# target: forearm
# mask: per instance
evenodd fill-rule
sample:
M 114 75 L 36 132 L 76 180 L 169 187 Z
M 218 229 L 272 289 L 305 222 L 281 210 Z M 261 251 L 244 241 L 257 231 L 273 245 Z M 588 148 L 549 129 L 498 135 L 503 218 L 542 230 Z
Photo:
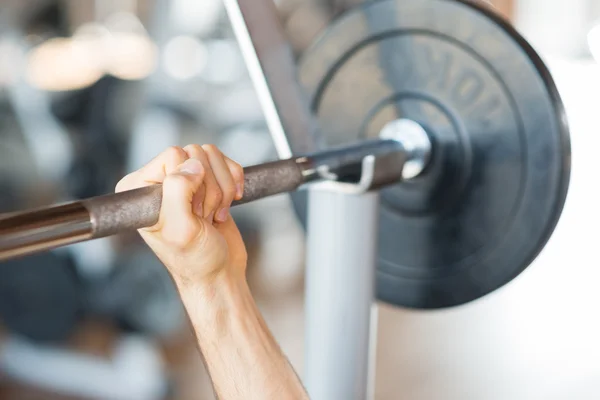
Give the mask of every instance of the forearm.
M 241 399 L 280 399 L 284 400 L 309 399 L 299 379 L 267 327 L 252 297 L 245 279 L 223 276 L 209 286 L 180 287 L 180 291 L 195 332 L 216 392 L 220 400 Z

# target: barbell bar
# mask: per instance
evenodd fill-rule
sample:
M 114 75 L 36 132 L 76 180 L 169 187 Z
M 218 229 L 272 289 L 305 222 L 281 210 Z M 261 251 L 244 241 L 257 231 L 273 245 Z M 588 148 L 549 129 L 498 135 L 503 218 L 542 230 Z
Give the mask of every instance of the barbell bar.
M 432 146 L 425 130 L 416 122 L 402 119 L 390 122 L 381 132 L 381 138 L 360 143 L 282 160 L 275 161 L 244 168 L 244 191 L 242 199 L 233 202 L 232 207 L 275 195 L 294 191 L 308 184 L 317 183 L 340 184 L 340 190 L 360 192 L 376 189 L 418 176 L 426 166 Z M 158 221 L 162 198 L 162 184 L 150 186 L 22 212 L 12 213 L 0 218 L 0 261 L 35 253 L 79 242 L 101 238 L 154 225 Z

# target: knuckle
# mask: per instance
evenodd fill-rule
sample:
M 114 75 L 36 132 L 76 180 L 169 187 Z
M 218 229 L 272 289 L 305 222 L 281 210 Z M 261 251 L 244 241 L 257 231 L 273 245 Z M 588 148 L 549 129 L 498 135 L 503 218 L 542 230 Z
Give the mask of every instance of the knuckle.
M 179 164 L 183 162 L 186 158 L 186 154 L 184 150 L 180 147 L 176 146 L 171 146 L 166 149 L 164 153 L 166 158 L 170 161 L 171 161 L 175 164 Z
M 201 161 L 206 162 L 207 157 L 205 152 L 201 146 L 197 144 L 190 144 L 185 147 L 184 150 L 186 153 L 191 158 L 195 158 Z
M 243 180 L 244 176 L 244 170 L 242 166 L 236 162 L 234 162 L 233 165 L 233 172 L 236 178 L 242 180 Z
M 216 145 L 212 144 L 204 144 L 206 145 L 202 145 L 203 150 L 209 153 L 216 154 L 220 154 L 220 151 Z
M 197 144 L 189 144 L 184 147 L 184 151 L 188 152 L 188 153 L 192 152 L 191 153 L 197 152 L 196 153 L 202 150 L 201 146 Z

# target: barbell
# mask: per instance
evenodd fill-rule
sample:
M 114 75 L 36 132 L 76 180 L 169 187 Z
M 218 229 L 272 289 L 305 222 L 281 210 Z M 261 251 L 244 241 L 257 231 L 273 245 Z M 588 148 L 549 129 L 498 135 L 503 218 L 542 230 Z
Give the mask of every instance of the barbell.
M 295 157 L 245 168 L 245 192 L 239 204 L 290 191 L 301 221 L 306 217 L 306 191 L 297 189 L 321 186 L 358 193 L 368 190 L 381 190 L 379 249 L 377 271 L 377 298 L 395 305 L 416 308 L 442 308 L 468 303 L 505 285 L 529 266 L 546 244 L 559 219 L 567 195 L 570 173 L 570 138 L 563 105 L 551 75 L 540 57 L 517 31 L 485 5 L 465 0 L 382 0 L 364 3 L 342 14 L 302 56 L 297 65 L 298 78 L 319 129 L 314 133 L 284 132 Z M 159 214 L 162 186 L 153 186 L 10 215 L 0 218 L 0 260 L 153 225 Z M 314 151 L 305 152 L 307 142 L 314 143 Z
M 373 189 L 398 181 L 409 172 L 416 176 L 425 167 L 430 145 L 427 134 L 420 126 L 409 120 L 395 122 L 381 133 L 388 135 L 398 135 L 397 139 L 390 136 L 381 140 L 367 141 L 359 144 L 267 163 L 244 168 L 244 193 L 242 199 L 234 201 L 232 207 L 277 194 L 293 191 L 306 184 L 329 181 L 344 182 L 349 186 L 353 184 L 366 190 Z M 158 222 L 162 199 L 162 185 L 158 184 L 119 193 L 94 197 L 83 200 L 13 214 L 0 219 L 0 261 L 83 241 L 101 238 L 154 225 Z M 409 126 L 396 134 L 397 126 Z M 412 165 L 412 169 L 403 167 Z

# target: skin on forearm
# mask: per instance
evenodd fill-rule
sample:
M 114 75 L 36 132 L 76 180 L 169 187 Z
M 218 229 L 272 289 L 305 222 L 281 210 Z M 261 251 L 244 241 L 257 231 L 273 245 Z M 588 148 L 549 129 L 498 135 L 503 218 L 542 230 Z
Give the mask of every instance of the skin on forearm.
M 245 279 L 224 274 L 209 285 L 179 286 L 180 292 L 194 330 L 216 393 L 220 400 L 242 399 L 249 400 L 260 399 L 303 400 L 309 398 L 294 370 L 276 342 L 257 308 Z

